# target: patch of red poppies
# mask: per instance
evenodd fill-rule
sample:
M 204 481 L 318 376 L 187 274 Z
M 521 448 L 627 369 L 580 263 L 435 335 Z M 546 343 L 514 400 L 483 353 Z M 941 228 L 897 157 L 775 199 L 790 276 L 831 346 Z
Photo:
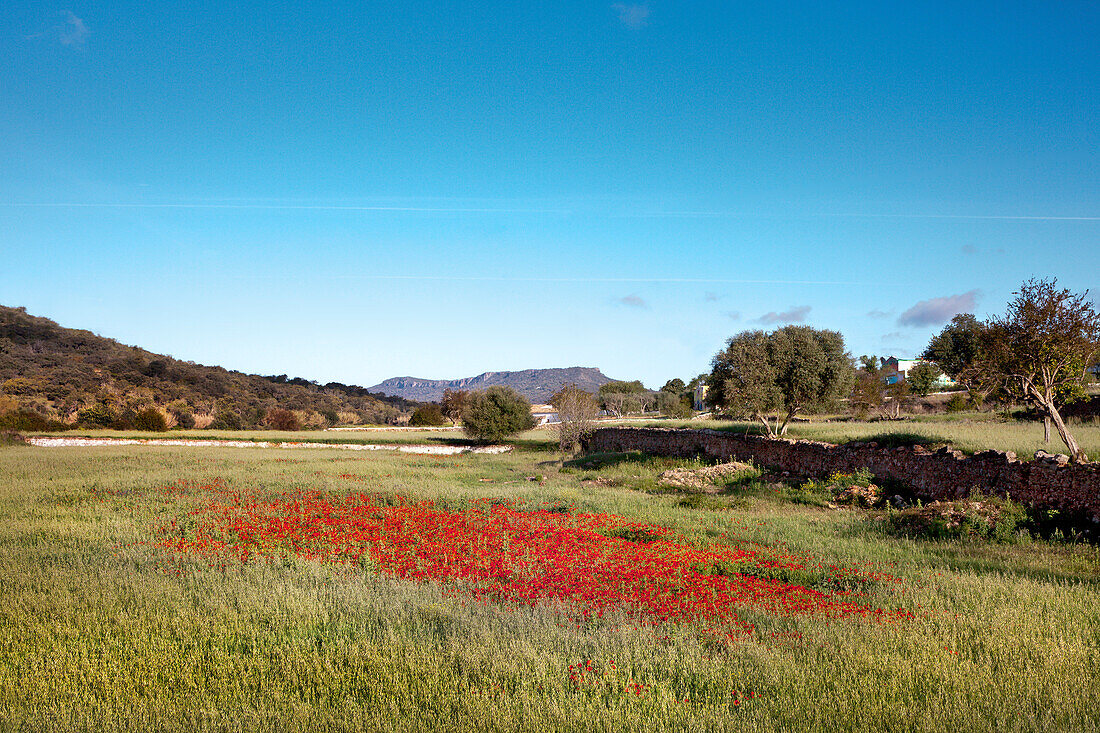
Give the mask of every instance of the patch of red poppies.
M 287 553 L 327 562 L 358 563 L 401 578 L 450 582 L 477 597 L 532 605 L 556 599 L 588 617 L 599 617 L 612 608 L 634 610 L 656 621 L 704 622 L 740 632 L 752 632 L 753 626 L 737 617 L 737 610 L 747 608 L 785 616 L 865 617 L 886 621 L 909 617 L 907 612 L 878 610 L 853 601 L 849 594 L 828 592 L 763 577 L 760 569 L 804 568 L 809 560 L 755 546 L 751 550 L 728 545 L 695 546 L 662 527 L 632 522 L 613 514 L 523 510 L 510 504 L 481 500 L 462 510 L 449 510 L 429 502 L 411 502 L 356 493 L 340 498 L 318 493 L 298 493 L 263 502 L 213 486 L 217 499 L 191 511 L 187 519 L 162 526 L 158 546 L 176 554 L 200 554 L 216 566 L 229 561 L 246 562 Z M 833 568 L 837 577 L 852 577 L 852 569 Z M 736 572 L 755 567 L 753 574 Z

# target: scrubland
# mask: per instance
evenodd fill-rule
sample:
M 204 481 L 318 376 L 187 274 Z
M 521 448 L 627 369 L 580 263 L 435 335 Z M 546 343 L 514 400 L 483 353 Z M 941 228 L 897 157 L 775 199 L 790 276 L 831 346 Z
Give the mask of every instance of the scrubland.
M 0 448 L 0 729 L 11 730 L 978 730 L 1091 730 L 1100 727 L 1100 555 L 1094 546 L 1020 536 L 1009 542 L 907 540 L 884 533 L 874 511 L 828 509 L 791 500 L 791 491 L 747 476 L 702 501 L 660 489 L 654 479 L 662 469 L 692 463 L 627 455 L 563 462 L 540 431 L 506 455 L 427 456 L 310 450 L 263 451 L 151 447 Z

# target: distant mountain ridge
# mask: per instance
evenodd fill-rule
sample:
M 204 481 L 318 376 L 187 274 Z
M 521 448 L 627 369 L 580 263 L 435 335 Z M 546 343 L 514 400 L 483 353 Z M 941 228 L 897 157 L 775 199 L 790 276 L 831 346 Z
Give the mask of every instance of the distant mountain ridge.
M 519 371 L 485 372 L 477 376 L 451 380 L 436 380 L 413 377 L 394 377 L 368 388 L 372 393 L 382 392 L 389 396 L 397 396 L 407 399 L 425 402 L 439 402 L 445 389 L 460 390 L 477 390 L 496 385 L 511 387 L 534 403 L 544 403 L 565 384 L 574 383 L 581 389 L 595 393 L 602 385 L 615 380 L 605 375 L 596 367 L 571 367 L 565 368 L 530 369 Z

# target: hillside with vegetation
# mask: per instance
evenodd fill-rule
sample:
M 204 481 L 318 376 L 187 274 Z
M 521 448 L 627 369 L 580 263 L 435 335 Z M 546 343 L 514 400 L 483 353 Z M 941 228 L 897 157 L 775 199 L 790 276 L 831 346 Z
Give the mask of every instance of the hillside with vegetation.
M 516 371 L 486 372 L 477 376 L 451 380 L 437 380 L 412 377 L 399 377 L 391 378 L 369 388 L 373 392 L 379 392 L 419 401 L 440 402 L 446 389 L 469 391 L 495 386 L 511 387 L 533 403 L 545 403 L 566 384 L 574 384 L 584 391 L 595 393 L 605 384 L 614 381 L 595 367 L 561 368 L 531 369 Z
M 319 428 L 337 424 L 393 424 L 405 421 L 417 404 L 401 398 L 374 395 L 362 387 L 334 382 L 322 385 L 298 377 L 253 375 L 176 359 L 105 338 L 88 331 L 65 328 L 48 319 L 30 315 L 23 308 L 0 307 L 0 427 L 28 430 L 74 426 L 158 429 L 169 427 L 226 429 L 272 427 L 284 429 Z

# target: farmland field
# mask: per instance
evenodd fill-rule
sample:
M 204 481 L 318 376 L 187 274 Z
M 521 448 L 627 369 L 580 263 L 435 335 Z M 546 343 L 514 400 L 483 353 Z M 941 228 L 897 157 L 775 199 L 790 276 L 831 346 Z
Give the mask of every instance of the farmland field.
M 1021 538 L 1009 543 L 924 541 L 887 536 L 871 513 L 790 503 L 762 486 L 736 488 L 701 503 L 653 490 L 657 471 L 686 462 L 628 456 L 563 464 L 542 433 L 533 433 L 511 454 L 446 456 L 152 447 L 0 448 L 0 730 L 41 730 L 1088 730 L 1100 727 L 1100 555 L 1094 546 Z

